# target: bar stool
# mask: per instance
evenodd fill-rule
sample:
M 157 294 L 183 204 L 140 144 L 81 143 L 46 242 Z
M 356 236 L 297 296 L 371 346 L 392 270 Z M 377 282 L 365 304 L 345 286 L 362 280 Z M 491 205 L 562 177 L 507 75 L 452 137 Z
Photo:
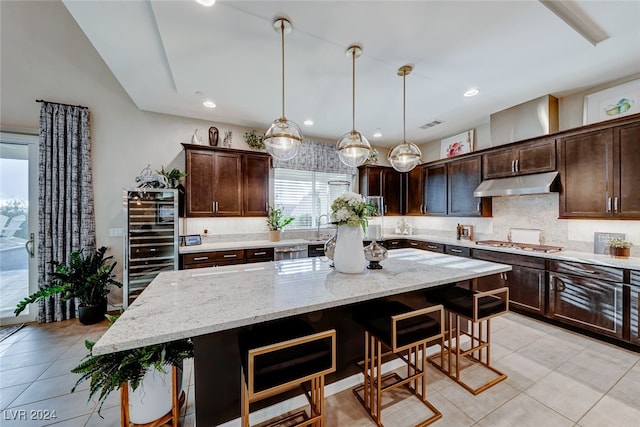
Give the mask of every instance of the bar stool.
M 508 306 L 509 296 L 507 287 L 486 291 L 476 292 L 455 286 L 451 286 L 428 292 L 426 296 L 429 302 L 443 304 L 447 312 L 448 324 L 445 352 L 448 362 L 446 368 L 443 354 L 430 357 L 429 361 L 473 394 L 476 395 L 507 378 L 507 375 L 493 367 L 490 362 L 491 349 L 490 332 L 490 322 L 492 318 L 508 312 Z M 460 378 L 462 370 L 472 365 L 462 368 L 460 363 L 463 356 L 475 364 L 480 363 L 497 375 L 485 383 L 474 388 Z M 462 350 L 461 336 L 470 338 L 470 348 Z M 461 318 L 467 322 L 464 328 L 461 327 Z M 440 356 L 440 364 L 433 362 Z M 455 365 L 452 359 L 455 358 Z
M 312 327 L 300 319 L 295 318 L 259 325 L 241 332 L 238 337 L 241 360 L 241 426 L 249 427 L 250 404 L 298 387 L 302 388 L 310 406 L 309 414 L 304 410 L 285 418 L 290 422 L 303 418 L 296 424 L 286 424 L 300 426 L 324 426 L 324 389 L 325 375 L 334 372 L 336 368 L 335 355 L 336 331 L 332 330 L 316 333 Z M 280 419 L 269 425 L 276 425 L 286 420 Z
M 443 416 L 426 398 L 426 357 L 427 343 L 438 340 L 442 353 L 444 342 L 444 309 L 442 305 L 416 310 L 398 301 L 377 301 L 359 306 L 353 313 L 353 319 L 365 329 L 365 356 L 363 366 L 364 383 L 352 390 L 354 394 L 378 426 L 383 426 L 381 415 L 383 394 L 404 385 L 429 408 L 433 414 L 415 426 L 427 426 Z M 382 358 L 388 355 L 399 357 L 406 363 L 407 371 L 405 379 L 393 372 L 382 377 Z M 389 351 L 383 355 L 382 345 Z

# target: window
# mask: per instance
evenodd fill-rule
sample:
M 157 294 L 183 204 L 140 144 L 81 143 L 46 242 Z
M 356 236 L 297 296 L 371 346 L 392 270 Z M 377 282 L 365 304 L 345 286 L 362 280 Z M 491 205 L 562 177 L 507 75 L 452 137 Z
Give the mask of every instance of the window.
M 327 215 L 321 219 L 321 224 L 330 223 L 330 202 L 338 195 L 349 188 L 353 177 L 349 174 L 316 172 L 276 168 L 274 174 L 274 189 L 275 207 L 282 208 L 285 215 L 295 217 L 295 220 L 287 228 L 308 228 L 317 227 L 321 215 Z

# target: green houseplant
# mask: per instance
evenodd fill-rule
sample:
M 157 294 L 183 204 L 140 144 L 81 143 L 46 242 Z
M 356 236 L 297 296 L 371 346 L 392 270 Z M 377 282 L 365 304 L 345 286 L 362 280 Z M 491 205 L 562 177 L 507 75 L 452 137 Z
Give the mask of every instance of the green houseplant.
M 605 246 L 609 247 L 609 252 L 611 256 L 618 257 L 630 257 L 630 249 L 633 244 L 632 242 L 622 239 L 623 238 L 611 237 L 605 244 Z
M 163 396 L 162 402 L 158 402 L 151 398 L 155 393 L 150 388 L 149 374 L 170 374 L 170 366 L 176 366 L 182 372 L 183 361 L 188 358 L 192 358 L 194 354 L 193 343 L 189 338 L 107 354 L 93 355 L 93 348 L 96 343 L 85 339 L 85 345 L 89 353 L 71 372 L 81 375 L 73 387 L 72 392 L 84 381 L 90 381 L 89 401 L 96 395 L 99 403 L 98 411 L 99 415 L 102 406 L 111 392 L 116 391 L 128 383 L 130 388 L 134 391 L 146 385 L 146 390 L 138 391 L 149 402 L 133 403 L 146 406 L 151 406 L 150 411 L 157 412 L 148 420 L 134 421 L 135 413 L 131 411 L 131 421 L 135 423 L 142 422 L 147 422 L 165 414 L 170 403 L 170 385 L 169 389 L 169 396 Z M 120 314 L 113 316 L 107 315 L 110 327 L 119 318 Z M 171 385 L 171 380 L 163 377 L 161 384 L 167 390 L 167 383 Z M 145 413 L 137 416 L 142 417 L 149 414 L 149 408 Z M 130 393 L 130 404 L 134 400 Z
M 170 171 L 164 169 L 164 166 L 161 166 L 161 170 L 156 170 L 157 173 L 162 175 L 166 177 L 169 184 L 170 188 L 177 188 L 180 182 L 180 178 L 186 177 L 188 175 L 186 173 L 182 172 L 177 168 L 174 168 Z
M 293 222 L 295 218 L 293 217 L 285 217 L 284 213 L 282 208 L 275 208 L 269 204 L 268 208 L 267 225 L 269 229 L 269 241 L 279 241 L 281 238 L 281 230 L 286 226 Z
M 245 141 L 251 148 L 256 149 L 264 149 L 265 147 L 263 140 L 265 134 L 257 135 L 255 130 L 250 131 L 252 132 L 248 132 L 244 134 L 244 137 Z
M 68 264 L 52 261 L 54 269 L 50 283 L 19 302 L 14 312 L 17 317 L 29 304 L 44 301 L 57 294 L 61 295 L 62 300 L 71 300 L 77 298 L 80 304 L 78 313 L 80 322 L 87 325 L 100 322 L 106 312 L 106 298 L 110 290 L 111 285 L 122 287 L 121 283 L 115 280 L 114 269 L 117 263 L 115 261 L 111 262 L 113 256 L 105 256 L 107 248 L 103 246 L 93 252 L 85 253 L 83 249 L 71 253 Z

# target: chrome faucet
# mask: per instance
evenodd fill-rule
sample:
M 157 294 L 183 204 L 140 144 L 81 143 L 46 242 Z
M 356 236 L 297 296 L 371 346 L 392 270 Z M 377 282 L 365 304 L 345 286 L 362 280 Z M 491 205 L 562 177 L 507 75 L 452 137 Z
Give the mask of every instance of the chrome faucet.
M 317 236 L 316 236 L 319 240 L 320 236 L 320 231 L 321 221 L 322 217 L 324 217 L 328 220 L 329 219 L 328 215 L 324 214 L 323 214 L 319 216 L 317 220 L 318 223 L 317 228 Z M 325 224 L 327 224 L 326 222 Z

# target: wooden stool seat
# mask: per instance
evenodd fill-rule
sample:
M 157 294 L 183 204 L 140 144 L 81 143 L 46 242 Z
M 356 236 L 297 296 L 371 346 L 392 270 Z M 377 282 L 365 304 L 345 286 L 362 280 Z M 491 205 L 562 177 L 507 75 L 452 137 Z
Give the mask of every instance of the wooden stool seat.
M 242 402 L 241 417 L 243 426 L 249 426 L 250 404 L 255 402 L 298 387 L 303 387 L 307 381 L 311 383 L 309 390 L 303 390 L 311 406 L 309 417 L 304 417 L 304 421 L 294 425 L 324 425 L 324 375 L 335 371 L 335 330 L 316 333 L 312 327 L 300 319 L 288 319 L 255 326 L 242 332 L 238 335 L 238 343 L 241 356 L 242 374 Z
M 355 396 L 378 425 L 382 427 L 382 395 L 398 387 L 407 387 L 433 414 L 417 424 L 417 426 L 426 426 L 442 417 L 441 413 L 426 399 L 426 355 L 427 343 L 438 339 L 442 350 L 444 343 L 444 309 L 442 305 L 416 310 L 398 301 L 375 301 L 357 307 L 353 313 L 353 319 L 362 326 L 365 332 L 365 356 L 363 364 L 364 383 L 353 389 Z M 407 373 L 404 378 L 396 374 L 382 376 L 382 358 L 388 354 L 393 354 L 406 362 Z M 383 344 L 391 353 L 383 354 L 382 349 Z
M 508 312 L 508 288 L 504 287 L 490 291 L 476 292 L 456 286 L 449 286 L 444 288 L 430 291 L 425 295 L 428 301 L 443 304 L 448 313 L 448 325 L 445 352 L 449 363 L 445 364 L 444 354 L 434 356 L 428 359 L 431 362 L 470 392 L 476 395 L 508 377 L 508 376 L 490 365 L 490 319 Z M 470 360 L 480 363 L 495 373 L 497 376 L 483 384 L 474 388 L 461 379 L 461 373 L 463 369 L 460 362 L 461 357 L 466 357 Z M 470 338 L 470 347 L 463 351 L 461 339 L 464 335 Z M 461 328 L 460 319 L 467 320 L 466 328 Z M 440 357 L 439 365 L 433 361 Z

